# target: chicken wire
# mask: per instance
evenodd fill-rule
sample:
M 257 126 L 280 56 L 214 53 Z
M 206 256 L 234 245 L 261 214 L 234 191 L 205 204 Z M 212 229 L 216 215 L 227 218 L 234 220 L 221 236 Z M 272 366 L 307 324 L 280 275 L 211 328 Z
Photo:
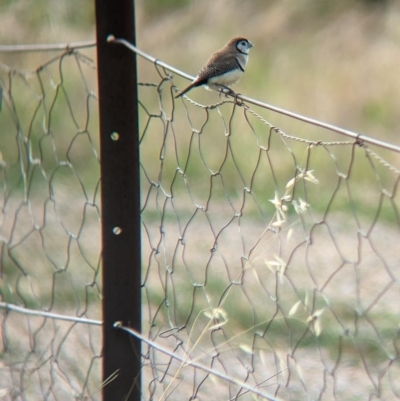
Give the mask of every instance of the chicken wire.
M 141 133 L 140 137 L 142 186 L 143 300 L 143 399 L 154 400 L 217 400 L 279 399 L 284 400 L 389 400 L 400 398 L 399 328 L 400 272 L 398 244 L 400 238 L 398 153 L 384 146 L 377 147 L 359 139 L 346 140 L 344 136 L 307 124 L 293 122 L 234 98 L 200 93 L 203 89 L 193 90 L 181 99 L 174 98 L 182 81 L 176 79 L 162 63 L 143 60 L 140 69 L 147 79 L 139 88 Z M 277 127 L 278 123 L 287 126 L 291 133 Z M 204 105 L 191 99 L 207 99 Z M 128 333 L 139 336 L 125 327 Z
M 100 167 L 98 154 L 97 113 L 97 100 L 94 90 L 96 72 L 93 61 L 80 50 L 70 47 L 54 56 L 40 54 L 48 60 L 29 70 L 0 63 L 0 86 L 2 91 L 0 163 L 1 213 L 0 238 L 1 242 L 0 315 L 0 399 L 33 400 L 99 399 L 100 375 L 101 329 L 92 323 L 101 319 L 100 284 L 100 236 L 99 189 Z M 24 52 L 22 59 L 14 58 L 15 65 L 21 60 L 23 65 L 36 62 L 36 56 Z
M 209 93 L 207 105 L 194 102 L 196 91 L 176 101 L 177 81 L 163 67 L 143 61 L 139 81 L 141 177 L 143 323 L 142 341 L 142 400 L 182 399 L 389 400 L 400 397 L 399 373 L 399 274 L 398 153 L 390 147 L 377 147 L 359 139 L 351 140 L 309 124 L 296 124 L 240 100 Z M 97 117 L 92 114 L 97 107 L 91 79 L 96 74 L 91 60 L 78 50 L 68 49 L 32 71 L 22 71 L 1 65 L 2 110 L 0 116 L 3 133 L 1 165 L 2 193 L 1 336 L 0 391 L 4 399 L 99 399 L 101 383 L 99 368 L 101 345 L 100 328 L 90 323 L 100 321 L 100 262 L 99 173 Z M 37 315 L 22 314 L 10 307 L 39 311 Z M 61 314 L 71 320 L 54 319 L 50 314 Z M 140 335 L 120 325 L 128 334 Z

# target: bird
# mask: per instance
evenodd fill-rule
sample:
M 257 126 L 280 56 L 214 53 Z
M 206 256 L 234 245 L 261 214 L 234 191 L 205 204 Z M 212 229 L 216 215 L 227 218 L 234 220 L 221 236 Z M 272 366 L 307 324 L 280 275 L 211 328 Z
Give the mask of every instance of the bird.
M 245 70 L 249 55 L 249 50 L 254 46 L 250 41 L 243 37 L 234 37 L 226 43 L 223 48 L 211 55 L 211 56 L 191 84 L 176 95 L 175 98 L 179 98 L 193 88 L 200 86 L 205 85 L 207 89 L 221 91 L 224 89 L 230 93 L 234 93 L 228 86 L 238 82 Z

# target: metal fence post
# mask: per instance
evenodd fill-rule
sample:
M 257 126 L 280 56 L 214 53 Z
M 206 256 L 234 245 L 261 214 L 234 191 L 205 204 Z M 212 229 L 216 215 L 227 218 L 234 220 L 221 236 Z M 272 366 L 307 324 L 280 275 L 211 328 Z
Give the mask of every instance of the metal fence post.
M 103 387 L 103 400 L 140 400 L 140 342 L 127 336 L 113 328 L 113 322 L 120 321 L 140 331 L 141 325 L 141 294 L 140 271 L 141 267 L 140 224 L 140 193 L 138 127 L 136 54 L 124 47 L 107 42 L 107 37 L 111 34 L 135 44 L 134 4 L 132 0 L 115 1 L 96 0 L 97 51 L 100 119 L 101 171 L 102 194 L 101 199 L 103 262 L 103 344 L 103 381 L 117 373 L 117 377 Z

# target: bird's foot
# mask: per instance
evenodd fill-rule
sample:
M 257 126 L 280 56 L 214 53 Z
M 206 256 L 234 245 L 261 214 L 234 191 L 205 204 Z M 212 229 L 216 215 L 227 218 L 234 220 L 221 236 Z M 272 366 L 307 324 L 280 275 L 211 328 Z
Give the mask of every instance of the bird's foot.
M 225 94 L 225 97 L 228 97 L 228 95 L 235 96 L 235 92 L 230 88 L 226 86 L 222 85 L 220 85 L 219 94 L 220 98 L 222 94 Z

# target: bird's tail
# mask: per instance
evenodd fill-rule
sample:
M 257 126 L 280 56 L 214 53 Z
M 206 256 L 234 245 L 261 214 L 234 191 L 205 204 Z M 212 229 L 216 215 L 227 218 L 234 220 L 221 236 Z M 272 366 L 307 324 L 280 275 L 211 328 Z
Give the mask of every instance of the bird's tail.
M 195 86 L 197 86 L 192 83 L 184 89 L 175 96 L 175 98 L 178 98 L 182 96 L 190 90 Z
M 183 95 L 193 88 L 196 87 L 197 87 L 208 84 L 207 83 L 207 78 L 200 79 L 199 77 L 196 77 L 195 80 L 184 89 L 175 96 L 175 98 L 181 97 Z

